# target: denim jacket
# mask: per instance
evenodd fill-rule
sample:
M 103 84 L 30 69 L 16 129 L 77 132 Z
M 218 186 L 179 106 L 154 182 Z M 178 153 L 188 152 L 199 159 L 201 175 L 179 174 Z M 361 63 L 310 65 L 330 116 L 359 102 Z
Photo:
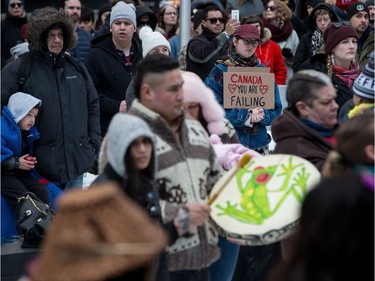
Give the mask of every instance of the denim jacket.
M 254 150 L 267 145 L 271 142 L 271 137 L 267 132 L 266 126 L 270 126 L 274 119 L 281 114 L 282 108 L 282 104 L 279 95 L 278 85 L 275 83 L 274 99 L 275 103 L 275 109 L 264 109 L 265 118 L 251 127 L 244 125 L 248 115 L 248 109 L 224 109 L 226 113 L 226 117 L 232 124 L 236 130 L 239 139 L 241 144 Z M 223 106 L 224 101 L 223 96 L 223 73 L 227 71 L 227 67 L 223 64 L 217 64 L 211 71 L 209 75 L 205 80 L 205 84 L 214 91 L 217 101 Z M 258 67 L 264 67 L 260 63 Z

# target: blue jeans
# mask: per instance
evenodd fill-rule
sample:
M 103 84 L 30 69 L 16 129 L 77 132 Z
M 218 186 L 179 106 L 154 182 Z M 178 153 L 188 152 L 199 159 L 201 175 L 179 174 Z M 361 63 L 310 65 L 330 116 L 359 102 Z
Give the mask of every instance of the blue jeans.
M 211 281 L 231 281 L 236 265 L 238 257 L 240 246 L 236 244 L 229 242 L 225 237 L 219 236 L 219 241 L 218 245 L 221 250 L 221 254 L 220 259 L 210 266 L 209 268 L 211 279 Z
M 60 187 L 64 190 L 73 189 L 82 189 L 83 185 L 83 174 L 79 176 L 78 177 L 71 181 L 61 185 Z
M 210 281 L 210 274 L 208 268 L 204 268 L 200 270 L 188 270 L 174 271 L 169 271 L 170 281 Z

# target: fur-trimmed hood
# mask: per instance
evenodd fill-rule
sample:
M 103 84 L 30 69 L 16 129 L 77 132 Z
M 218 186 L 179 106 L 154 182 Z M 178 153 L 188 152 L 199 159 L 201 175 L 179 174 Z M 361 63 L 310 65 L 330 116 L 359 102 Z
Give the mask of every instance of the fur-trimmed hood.
M 28 40 L 30 49 L 35 51 L 46 50 L 45 41 L 45 32 L 53 25 L 57 24 L 61 26 L 63 30 L 64 34 L 64 44 L 62 52 L 68 49 L 74 48 L 77 38 L 74 28 L 73 22 L 64 14 L 54 8 L 47 8 L 39 9 L 34 11 L 31 16 L 29 20 L 29 29 Z
M 191 72 L 183 72 L 182 74 L 184 82 L 183 86 L 184 96 L 184 102 L 195 102 L 200 104 L 202 112 L 203 117 L 207 123 L 207 129 L 210 135 L 213 134 L 221 135 L 226 133 L 225 122 L 225 114 L 224 110 L 216 100 L 213 91 L 204 84 L 200 77 L 195 74 Z
M 261 33 L 261 38 L 262 44 L 264 44 L 270 40 L 271 40 L 272 36 L 272 35 L 271 31 L 267 28 L 263 28 L 262 35 Z

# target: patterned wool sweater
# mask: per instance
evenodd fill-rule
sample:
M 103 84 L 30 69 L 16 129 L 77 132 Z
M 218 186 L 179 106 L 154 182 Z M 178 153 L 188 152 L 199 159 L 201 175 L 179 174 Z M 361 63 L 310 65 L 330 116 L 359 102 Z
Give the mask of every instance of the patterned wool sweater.
M 158 162 L 158 167 L 156 178 L 159 185 L 160 202 L 164 222 L 170 221 L 176 217 L 179 208 L 187 203 L 207 201 L 209 192 L 221 175 L 222 170 L 205 130 L 198 121 L 182 117 L 182 124 L 180 128 L 180 143 L 170 127 L 161 116 L 145 107 L 135 99 L 129 112 L 145 120 L 155 134 L 156 140 L 156 151 Z M 214 225 L 209 221 L 205 225 L 190 230 L 190 237 L 180 237 L 174 244 L 167 248 L 169 263 L 169 271 L 192 270 L 206 268 L 219 258 L 220 251 L 217 245 L 218 234 Z

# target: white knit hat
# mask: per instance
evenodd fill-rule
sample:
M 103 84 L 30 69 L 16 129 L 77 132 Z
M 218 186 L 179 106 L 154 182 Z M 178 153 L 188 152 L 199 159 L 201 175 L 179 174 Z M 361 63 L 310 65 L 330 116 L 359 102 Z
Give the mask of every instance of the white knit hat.
M 122 1 L 120 1 L 114 6 L 112 8 L 110 15 L 110 26 L 112 26 L 113 21 L 117 20 L 118 19 L 126 19 L 131 21 L 135 28 L 136 28 L 137 24 L 136 23 L 136 9 L 134 5 L 132 4 L 127 4 Z
M 39 106 L 40 107 L 42 103 L 42 101 L 28 94 L 21 92 L 17 92 L 10 97 L 7 107 L 10 112 L 12 115 L 16 123 L 17 123 L 29 113 L 35 106 Z
M 166 46 L 171 53 L 171 49 L 170 44 L 166 38 L 159 32 L 157 31 L 153 31 L 149 26 L 145 26 L 141 28 L 139 32 L 139 36 L 142 41 L 143 57 L 146 57 L 151 50 L 156 47 L 162 46 Z

